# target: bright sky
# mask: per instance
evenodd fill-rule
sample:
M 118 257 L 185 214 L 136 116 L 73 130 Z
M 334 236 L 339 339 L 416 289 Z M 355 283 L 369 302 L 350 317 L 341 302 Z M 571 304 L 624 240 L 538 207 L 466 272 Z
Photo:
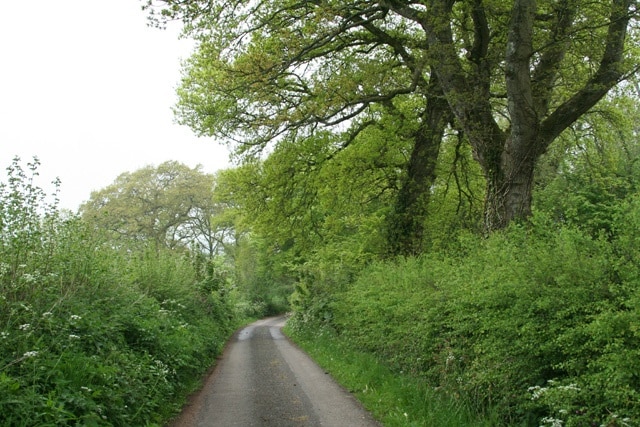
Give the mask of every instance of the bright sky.
M 193 46 L 189 40 L 178 40 L 179 26 L 163 31 L 147 27 L 140 0 L 30 0 L 4 1 L 0 14 L 0 180 L 6 177 L 5 169 L 17 154 L 25 163 L 35 155 L 40 159 L 41 186 L 50 192 L 54 189 L 49 183 L 56 177 L 61 178 L 61 207 L 76 210 L 80 203 L 88 199 L 91 192 L 109 186 L 121 173 L 170 160 L 175 160 L 193 167 L 200 163 L 207 174 L 230 166 L 227 148 L 208 138 L 197 138 L 188 128 L 174 124 L 171 109 L 176 100 L 175 89 L 180 79 L 180 60 L 188 57 Z

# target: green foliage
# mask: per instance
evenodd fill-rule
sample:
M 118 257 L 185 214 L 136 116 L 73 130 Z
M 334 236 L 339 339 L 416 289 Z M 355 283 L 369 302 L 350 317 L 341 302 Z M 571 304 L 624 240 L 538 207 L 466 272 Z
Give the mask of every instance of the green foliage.
M 184 254 L 153 249 L 120 251 L 99 233 L 76 216 L 59 214 L 55 205 L 46 203 L 43 191 L 32 181 L 37 174 L 37 163 L 29 165 L 33 176 L 26 174 L 17 158 L 8 169 L 9 181 L 0 188 L 0 413 L 0 424 L 16 426 L 113 425 L 160 425 L 178 409 L 201 375 L 212 363 L 236 323 L 232 308 L 220 290 L 213 291 L 203 287 L 193 260 Z
M 252 317 L 259 317 L 284 313 L 289 310 L 288 297 L 292 290 L 293 279 L 289 268 L 280 258 L 284 256 L 286 260 L 286 254 L 279 253 L 262 239 L 251 236 L 247 236 L 240 241 L 236 252 L 234 285 L 238 288 L 241 297 L 241 301 L 238 307 L 245 316 Z
M 465 238 L 460 244 L 465 255 L 435 255 L 389 263 L 377 263 L 367 268 L 351 287 L 333 296 L 328 324 L 353 348 L 377 354 L 397 371 L 407 372 L 424 379 L 443 394 L 480 413 L 496 412 L 505 426 L 519 424 L 538 425 L 542 418 L 559 419 L 572 426 L 607 425 L 638 425 L 640 418 L 639 400 L 640 384 L 634 362 L 639 355 L 637 274 L 631 284 L 619 278 L 617 255 L 618 245 L 605 240 L 594 239 L 573 228 L 557 228 L 541 218 L 530 228 L 513 227 L 506 233 L 493 235 L 487 240 Z
M 614 108 L 604 104 L 600 115 L 591 115 L 563 138 L 562 145 L 548 154 L 537 177 L 536 202 L 533 220 L 484 238 L 474 235 L 478 189 L 482 184 L 475 167 L 464 167 L 468 149 L 448 139 L 443 146 L 439 177 L 435 184 L 427 227 L 431 250 L 418 258 L 369 263 L 351 262 L 346 269 L 326 252 L 308 264 L 309 272 L 297 286 L 293 298 L 293 332 L 320 347 L 325 337 L 313 335 L 313 331 L 324 330 L 345 347 L 339 352 L 366 352 L 392 368 L 393 372 L 408 374 L 436 389 L 437 395 L 478 413 L 496 416 L 491 425 L 566 426 L 640 426 L 640 384 L 638 373 L 640 306 L 640 199 L 636 193 L 638 181 L 636 108 L 628 103 Z M 446 169 L 452 158 L 457 160 L 459 169 Z
M 640 116 L 640 112 L 633 97 L 620 97 L 615 104 L 602 102 L 599 114 L 591 114 L 563 136 L 560 146 L 545 156 L 538 174 L 539 185 L 535 195 L 534 203 L 537 210 L 546 212 L 557 222 L 577 226 L 595 237 L 600 234 L 611 235 L 615 232 L 612 227 L 620 205 L 628 197 L 637 191 L 640 174 L 637 160 L 640 154 L 640 147 L 637 142 L 637 121 Z

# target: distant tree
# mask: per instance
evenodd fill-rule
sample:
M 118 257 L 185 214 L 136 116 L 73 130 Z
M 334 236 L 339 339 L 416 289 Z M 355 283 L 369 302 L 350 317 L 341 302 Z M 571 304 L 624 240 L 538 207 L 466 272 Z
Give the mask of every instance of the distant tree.
M 156 167 L 148 166 L 133 172 L 127 172 L 120 175 L 114 183 L 103 189 L 92 193 L 89 201 L 83 204 L 80 209 L 81 215 L 92 224 L 108 231 L 116 238 L 153 243 L 159 247 L 177 248 L 196 245 L 199 250 L 211 256 L 217 252 L 221 239 L 219 232 L 213 225 L 212 218 L 216 213 L 216 206 L 213 200 L 214 175 L 202 173 L 200 166 L 192 169 L 187 166 L 174 161 L 168 161 Z

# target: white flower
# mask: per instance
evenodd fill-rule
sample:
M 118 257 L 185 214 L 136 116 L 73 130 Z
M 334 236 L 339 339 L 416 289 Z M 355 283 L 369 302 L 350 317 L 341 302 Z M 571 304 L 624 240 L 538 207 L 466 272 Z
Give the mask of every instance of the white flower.
M 534 387 L 529 387 L 528 390 L 532 395 L 531 400 L 536 400 L 542 396 L 547 390 L 547 388 L 545 388 L 538 386 L 532 386 Z
M 90 393 L 93 391 L 90 388 L 83 386 L 80 387 L 81 390 L 86 392 Z
M 570 385 L 562 386 L 558 386 L 558 389 L 562 390 L 567 391 L 567 390 L 580 391 L 580 388 L 575 384 L 568 384 Z
M 4 339 L 8 338 L 9 334 L 10 333 L 6 332 L 2 331 L 4 332 L 0 332 L 0 338 Z
M 563 423 L 563 421 L 559 419 L 557 419 L 550 417 L 545 417 L 543 418 L 542 418 L 541 422 L 545 424 L 550 424 L 551 426 L 552 427 L 562 427 Z
M 8 264 L 4 263 L 0 263 L 0 275 L 4 275 L 5 274 L 9 271 L 10 271 L 11 266 Z
M 22 277 L 24 281 L 28 284 L 34 283 L 36 281 L 36 277 L 33 275 L 28 273 L 24 273 Z
M 69 337 L 69 339 L 80 339 L 80 336 L 74 334 L 70 334 Z
M 48 317 L 52 316 L 53 313 L 51 312 L 44 312 L 42 315 L 42 317 Z
M 82 318 L 81 316 L 77 315 L 71 315 L 70 318 L 70 320 L 74 321 L 77 320 L 81 320 Z
M 38 351 L 29 351 L 23 354 L 23 358 L 30 358 L 34 357 L 38 355 Z
M 28 324 L 23 324 L 18 327 L 20 330 L 25 331 L 29 330 L 31 327 L 31 325 L 27 323 Z

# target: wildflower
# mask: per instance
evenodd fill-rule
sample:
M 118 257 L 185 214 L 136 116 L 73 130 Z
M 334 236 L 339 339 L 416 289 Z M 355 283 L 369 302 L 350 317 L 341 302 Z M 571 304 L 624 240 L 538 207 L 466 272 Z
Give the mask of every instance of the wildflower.
M 4 339 L 8 338 L 9 334 L 10 333 L 6 332 L 2 331 L 4 332 L 0 332 L 0 338 Z
M 48 311 L 46 313 L 45 311 L 42 315 L 42 317 L 48 317 L 52 316 L 53 313 Z
M 81 316 L 77 315 L 71 315 L 70 318 L 70 320 L 74 321 L 77 320 L 81 320 L 82 318 Z
M 92 391 L 93 390 L 89 388 L 84 386 L 82 386 L 79 388 L 83 391 L 88 392 L 86 393 L 91 393 Z
M 448 366 L 456 360 L 455 356 L 451 353 L 450 352 L 447 356 L 445 363 L 446 363 L 446 366 Z
M 80 336 L 74 334 L 70 334 L 69 337 L 69 339 L 80 339 Z
M 34 283 L 35 283 L 36 279 L 37 278 L 33 275 L 28 273 L 24 273 L 22 277 L 25 283 L 29 284 Z
M 10 271 L 11 266 L 8 264 L 4 263 L 0 263 L 0 276 L 5 274 Z
M 25 353 L 24 352 L 23 357 L 24 359 L 29 358 L 36 357 L 38 355 L 38 351 L 29 351 Z
M 31 325 L 27 323 L 25 324 L 23 324 L 18 327 L 20 330 L 25 331 L 29 330 L 31 327 Z
M 558 386 L 558 389 L 566 391 L 571 390 L 576 391 L 580 391 L 580 388 L 575 384 L 570 384 L 566 386 Z
M 545 417 L 543 418 L 542 418 L 541 422 L 545 424 L 550 424 L 551 426 L 552 427 L 562 427 L 563 423 L 563 421 L 559 419 L 557 419 L 550 417 Z
M 540 398 L 547 390 L 548 389 L 543 387 L 537 386 L 533 386 L 528 388 L 528 391 L 533 394 L 532 395 L 531 400 L 536 400 Z

